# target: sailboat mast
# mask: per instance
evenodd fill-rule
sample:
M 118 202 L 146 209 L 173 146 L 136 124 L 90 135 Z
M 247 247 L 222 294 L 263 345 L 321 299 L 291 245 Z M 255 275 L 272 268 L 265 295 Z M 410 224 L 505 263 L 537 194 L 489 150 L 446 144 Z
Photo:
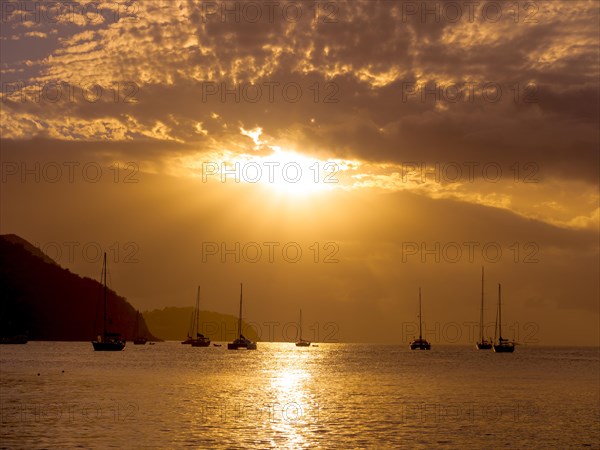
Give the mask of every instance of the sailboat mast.
M 300 315 L 299 326 L 299 330 L 300 340 L 302 340 L 302 311 L 300 308 Z
M 481 288 L 481 301 L 480 322 L 480 342 L 483 342 L 484 338 L 484 328 L 483 324 L 484 318 L 484 267 L 482 266 Z
M 242 328 L 242 295 L 243 285 L 244 284 L 240 283 L 240 305 L 239 310 L 238 329 L 238 336 L 241 340 L 241 338 L 242 332 L 241 334 Z
M 196 308 L 196 338 L 198 337 L 199 327 L 199 309 L 200 291 L 200 286 L 198 286 L 198 290 Z
M 499 336 L 500 340 L 502 340 L 501 323 L 502 323 L 501 312 L 501 284 L 499 284 L 498 287 L 498 324 Z
M 421 310 L 421 289 L 419 286 L 419 339 L 422 339 L 422 327 Z
M 106 332 L 107 312 L 106 314 L 107 306 L 107 285 L 106 287 L 107 282 L 106 277 L 107 279 L 107 269 L 106 264 L 107 266 L 106 252 L 104 252 L 103 261 L 103 286 L 104 284 L 103 291 L 104 301 L 103 324 L 103 341 L 106 341 Z

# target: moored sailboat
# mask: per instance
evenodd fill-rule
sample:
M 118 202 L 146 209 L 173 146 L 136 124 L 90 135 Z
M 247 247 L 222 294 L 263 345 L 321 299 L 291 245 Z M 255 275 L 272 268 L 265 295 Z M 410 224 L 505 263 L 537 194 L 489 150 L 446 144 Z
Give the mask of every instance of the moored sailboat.
M 298 326 L 299 334 L 299 338 L 296 342 L 295 345 L 298 347 L 309 347 L 311 344 L 311 342 L 304 340 L 302 336 L 302 311 L 300 308 L 299 327 Z
M 257 349 L 257 344 L 249 339 L 245 338 L 242 334 L 242 309 L 243 299 L 242 291 L 243 287 L 240 283 L 240 304 L 239 308 L 238 329 L 238 337 L 233 342 L 228 343 L 227 348 L 230 350 L 236 350 L 240 348 L 244 348 L 248 350 L 253 350 Z
M 479 327 L 480 331 L 480 340 L 476 344 L 476 348 L 480 350 L 488 350 L 492 348 L 492 342 L 487 341 L 484 337 L 484 269 L 482 266 L 481 289 L 481 302 L 480 319 L 480 323 Z
M 499 283 L 498 288 L 498 305 L 496 325 L 496 329 L 498 332 L 498 342 L 494 343 L 493 348 L 494 352 L 499 353 L 510 353 L 514 352 L 515 347 L 515 343 L 503 338 L 502 335 L 501 324 L 502 326 L 501 305 L 501 286 Z
M 190 323 L 186 338 L 185 340 L 181 341 L 181 344 L 190 344 L 193 342 L 192 331 L 194 328 L 194 323 L 195 311 L 192 311 L 191 317 L 190 319 Z
M 139 331 L 140 312 L 138 310 L 136 313 L 136 327 L 134 335 L 135 336 L 133 341 L 135 346 L 136 345 L 145 345 L 147 342 L 147 338 L 144 336 L 140 336 Z
M 411 350 L 417 350 L 415 349 L 424 350 L 430 350 L 431 346 L 427 340 L 422 337 L 422 329 L 421 306 L 421 288 L 419 288 L 419 338 L 412 341 L 410 345 Z
M 203 334 L 199 333 L 199 312 L 200 290 L 200 286 L 198 286 L 197 300 L 196 305 L 196 319 L 195 317 L 196 328 L 195 330 L 196 336 L 191 342 L 192 347 L 209 347 L 211 342 L 209 338 L 204 336 Z
M 102 273 L 103 285 L 103 333 L 96 341 L 92 341 L 93 347 L 95 351 L 119 351 L 123 350 L 126 344 L 125 340 L 121 338 L 119 333 L 107 331 L 107 285 L 106 281 L 107 277 L 107 264 L 106 253 L 105 251 L 103 261 L 103 269 Z

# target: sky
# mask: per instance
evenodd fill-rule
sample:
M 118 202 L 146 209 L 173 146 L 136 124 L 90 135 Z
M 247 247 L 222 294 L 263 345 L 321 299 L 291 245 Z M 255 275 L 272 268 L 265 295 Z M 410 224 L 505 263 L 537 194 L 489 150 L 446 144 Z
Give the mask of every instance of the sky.
M 108 252 L 111 286 L 141 310 L 194 304 L 197 285 L 202 285 L 201 309 L 236 314 L 240 283 L 244 283 L 244 318 L 255 325 L 263 340 L 292 340 L 291 326 L 302 307 L 305 337 L 318 341 L 408 343 L 418 331 L 418 289 L 422 289 L 424 335 L 435 344 L 472 344 L 477 338 L 484 266 L 485 334 L 493 337 L 499 283 L 502 287 L 503 335 L 526 345 L 599 345 L 599 210 L 600 22 L 598 1 L 493 2 L 489 1 L 428 2 L 361 0 L 304 2 L 166 1 L 56 2 L 4 1 L 0 4 L 1 146 L 0 232 L 19 234 L 75 273 L 99 279 L 102 252 Z

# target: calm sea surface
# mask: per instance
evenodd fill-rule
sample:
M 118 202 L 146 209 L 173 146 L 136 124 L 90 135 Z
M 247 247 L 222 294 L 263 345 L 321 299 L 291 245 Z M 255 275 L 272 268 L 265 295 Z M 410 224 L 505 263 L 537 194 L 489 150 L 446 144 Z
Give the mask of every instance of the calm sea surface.
M 317 347 L 297 348 L 292 344 L 260 343 L 257 351 L 228 351 L 225 347 L 196 348 L 171 342 L 136 347 L 129 342 L 124 352 L 94 352 L 90 343 L 31 342 L 26 345 L 0 345 L 1 405 L 1 448 L 265 448 L 544 448 L 600 448 L 600 365 L 598 348 L 518 347 L 513 355 L 476 350 L 471 347 L 434 346 L 430 352 L 410 351 L 406 345 L 321 344 Z

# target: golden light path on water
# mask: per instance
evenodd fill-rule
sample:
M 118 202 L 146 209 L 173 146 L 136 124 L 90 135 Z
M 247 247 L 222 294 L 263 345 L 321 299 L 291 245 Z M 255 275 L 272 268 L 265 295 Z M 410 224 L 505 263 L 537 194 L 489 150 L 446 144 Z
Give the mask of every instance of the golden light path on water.
M 208 366 L 195 373 L 188 373 L 180 381 L 173 399 L 182 397 L 189 399 L 181 411 L 183 423 L 189 421 L 200 443 L 209 444 L 205 439 L 206 433 L 211 431 L 216 440 L 223 439 L 219 444 L 225 444 L 233 435 L 249 445 L 257 440 L 266 447 L 307 448 L 311 444 L 307 438 L 309 429 L 319 426 L 319 406 L 318 393 L 324 384 L 317 384 L 318 376 L 329 352 L 313 348 L 298 348 L 292 343 L 259 343 L 260 350 L 256 352 L 243 350 L 233 351 L 212 348 L 207 350 L 184 348 L 174 348 L 179 353 L 203 359 L 208 356 L 210 360 L 217 354 L 224 358 L 219 362 L 220 370 Z M 191 366 L 209 362 L 189 360 Z M 228 370 L 223 370 L 222 363 Z
M 299 430 L 300 424 L 309 424 L 311 412 L 315 421 L 319 406 L 312 401 L 310 393 L 306 387 L 314 381 L 312 374 L 307 368 L 307 364 L 310 357 L 308 353 L 309 348 L 302 348 L 295 352 L 283 352 L 273 355 L 273 366 L 279 368 L 270 380 L 270 387 L 273 391 L 281 409 L 282 420 L 273 420 L 272 425 L 273 432 L 286 435 L 290 446 L 296 448 L 301 448 L 307 445 L 306 437 Z M 277 441 L 272 441 L 273 447 L 278 445 Z

